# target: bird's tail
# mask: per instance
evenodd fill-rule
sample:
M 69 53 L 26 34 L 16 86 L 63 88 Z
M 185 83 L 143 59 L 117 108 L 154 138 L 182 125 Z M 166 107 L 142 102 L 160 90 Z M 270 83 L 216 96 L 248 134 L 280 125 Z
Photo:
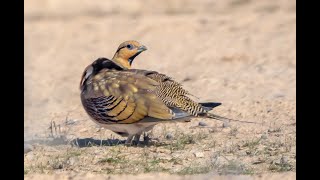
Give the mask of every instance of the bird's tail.
M 244 121 L 232 119 L 220 116 L 210 113 L 207 112 L 207 113 L 200 114 L 200 116 L 209 118 L 214 119 L 225 122 L 228 121 L 234 121 L 246 123 L 255 123 L 257 122 Z M 209 111 L 218 106 L 222 104 L 221 103 L 215 102 L 206 102 L 202 103 L 198 103 L 203 107 L 204 107 L 205 110 Z
M 215 102 L 201 102 L 203 103 L 199 103 L 205 110 L 209 111 L 216 107 L 221 105 L 223 103 Z
M 249 121 L 245 121 L 232 119 L 220 116 L 210 113 L 207 113 L 202 116 L 205 117 L 209 118 L 214 119 L 225 122 L 228 121 L 228 122 L 233 121 L 235 121 L 245 123 L 250 123 L 257 124 L 259 123 Z

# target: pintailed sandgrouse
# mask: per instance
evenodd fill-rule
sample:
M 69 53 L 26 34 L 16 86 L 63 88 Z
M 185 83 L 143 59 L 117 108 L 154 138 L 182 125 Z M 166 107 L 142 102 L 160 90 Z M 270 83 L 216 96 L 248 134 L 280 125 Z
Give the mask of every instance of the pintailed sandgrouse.
M 148 48 L 135 41 L 127 41 L 121 43 L 112 59 L 102 58 L 97 59 L 90 65 L 85 68 L 80 82 L 81 100 L 84 108 L 93 121 L 106 128 L 120 135 L 127 137 L 126 144 L 137 143 L 142 133 L 151 130 L 157 123 L 168 122 L 186 121 L 192 117 L 206 117 L 221 120 L 227 119 L 207 112 L 222 103 L 209 102 L 205 103 L 197 103 L 188 97 L 190 94 L 177 82 L 165 75 L 154 71 L 135 69 L 131 69 L 131 65 L 135 57 Z

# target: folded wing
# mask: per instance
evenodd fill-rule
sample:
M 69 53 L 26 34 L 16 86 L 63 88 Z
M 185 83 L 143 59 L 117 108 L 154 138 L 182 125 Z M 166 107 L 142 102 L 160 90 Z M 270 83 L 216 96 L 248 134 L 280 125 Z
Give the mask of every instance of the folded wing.
M 82 93 L 82 102 L 86 110 L 93 118 L 101 123 L 133 123 L 141 120 L 148 116 L 165 120 L 173 119 L 174 115 L 171 109 L 166 106 L 156 95 L 154 92 L 159 85 L 159 83 L 139 73 L 128 71 L 105 70 L 94 76 L 87 83 L 87 90 Z

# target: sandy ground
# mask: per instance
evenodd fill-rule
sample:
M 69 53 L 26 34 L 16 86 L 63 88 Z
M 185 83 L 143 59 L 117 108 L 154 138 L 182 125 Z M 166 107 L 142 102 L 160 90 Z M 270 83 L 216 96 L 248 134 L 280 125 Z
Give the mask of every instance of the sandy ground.
M 197 178 L 204 179 L 218 176 L 222 179 L 295 179 L 296 162 L 296 5 L 294 1 L 287 0 L 271 1 L 233 0 L 217 1 L 203 0 L 193 1 L 189 0 L 137 1 L 127 0 L 117 1 L 63 0 L 31 0 L 25 2 L 25 91 L 25 114 L 25 139 L 27 152 L 25 154 L 25 179 L 90 179 L 108 178 L 115 179 L 140 179 L 157 178 L 168 179 Z M 150 133 L 154 143 L 148 146 L 128 147 L 121 144 L 111 144 L 117 139 L 124 140 L 110 131 L 98 127 L 88 118 L 81 105 L 79 93 L 79 82 L 83 69 L 99 56 L 111 58 L 120 43 L 134 38 L 149 48 L 137 57 L 133 64 L 134 68 L 154 70 L 168 75 L 181 82 L 188 91 L 198 97 L 197 101 L 214 101 L 224 103 L 213 112 L 231 118 L 256 122 L 261 124 L 247 124 L 235 122 L 228 124 L 208 119 L 193 119 L 190 123 L 162 124 L 156 126 Z M 55 122 L 58 133 L 50 130 L 51 121 Z M 100 142 L 99 146 L 91 146 L 93 142 Z M 205 123 L 207 126 L 198 126 L 199 122 Z

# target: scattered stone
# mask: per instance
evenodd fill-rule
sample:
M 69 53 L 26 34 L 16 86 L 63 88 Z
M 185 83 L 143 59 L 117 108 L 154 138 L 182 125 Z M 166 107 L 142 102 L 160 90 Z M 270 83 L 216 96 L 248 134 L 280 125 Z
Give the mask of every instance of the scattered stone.
M 252 164 L 260 164 L 265 162 L 266 161 L 260 158 L 258 158 L 258 159 L 252 162 Z
M 68 164 L 72 166 L 76 164 L 78 162 L 78 158 L 76 157 L 70 157 L 68 161 Z
M 173 135 L 169 133 L 168 134 L 167 133 L 165 137 L 168 141 L 169 140 L 173 139 Z
M 288 164 L 288 158 L 284 156 L 282 156 L 280 160 L 280 164 Z
M 199 126 L 206 126 L 208 125 L 204 122 L 200 121 L 198 125 Z
M 267 133 L 266 135 L 265 133 L 261 135 L 261 139 L 266 140 L 268 138 L 267 135 Z
M 281 128 L 274 128 L 276 129 L 271 128 L 267 130 L 269 131 L 267 132 L 272 133 L 281 132 Z
M 229 127 L 230 126 L 229 122 L 225 121 L 224 120 L 222 127 L 225 128 Z
M 77 120 L 69 119 L 71 120 L 66 120 L 66 123 L 64 124 L 68 125 L 72 125 L 77 123 L 79 121 Z
M 218 129 L 214 127 L 211 127 L 209 130 L 210 133 L 213 133 L 218 132 Z
M 204 153 L 202 152 L 196 152 L 194 153 L 195 157 L 200 158 L 204 158 Z

